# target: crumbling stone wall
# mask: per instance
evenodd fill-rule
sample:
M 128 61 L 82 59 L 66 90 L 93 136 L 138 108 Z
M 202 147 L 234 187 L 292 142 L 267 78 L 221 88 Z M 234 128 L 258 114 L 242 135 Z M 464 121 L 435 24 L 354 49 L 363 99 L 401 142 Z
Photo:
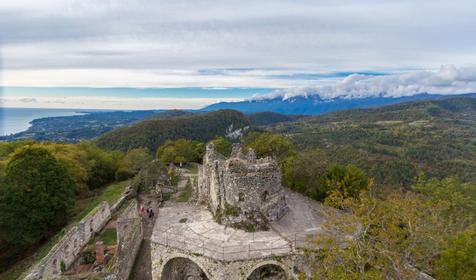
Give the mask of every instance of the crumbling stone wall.
M 100 231 L 110 218 L 111 214 L 109 206 L 107 202 L 103 202 L 95 208 L 84 218 L 76 225 L 70 229 L 40 262 L 30 270 L 25 278 L 27 280 L 52 278 L 61 274 L 63 270 L 68 268 L 73 263 L 83 247 L 88 243 L 90 239 L 95 233 Z
M 141 219 L 138 214 L 138 207 L 137 200 L 132 200 L 127 207 L 118 218 L 116 222 L 117 228 L 117 247 L 115 269 L 114 268 L 117 279 L 128 279 L 130 273 L 133 267 L 135 259 L 139 251 L 143 238 L 143 228 Z
M 276 221 L 286 214 L 288 210 L 281 182 L 281 175 L 276 162 L 270 158 L 257 159 L 254 152 L 251 148 L 245 156 L 242 151 L 240 146 L 235 144 L 230 158 L 226 159 L 214 149 L 213 144 L 208 144 L 203 160 L 203 165 L 199 167 L 198 185 L 195 191 L 195 196 L 199 202 L 208 204 L 219 223 L 251 230 L 265 229 L 269 221 Z

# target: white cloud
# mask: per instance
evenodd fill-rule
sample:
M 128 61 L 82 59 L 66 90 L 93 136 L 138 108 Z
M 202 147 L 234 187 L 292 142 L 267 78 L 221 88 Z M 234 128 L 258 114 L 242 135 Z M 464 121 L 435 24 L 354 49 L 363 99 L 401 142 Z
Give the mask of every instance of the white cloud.
M 433 69 L 442 64 L 468 65 L 476 63 L 476 36 L 472 36 L 476 27 L 474 12 L 474 0 L 445 1 L 423 0 L 363 0 L 359 1 L 301 0 L 223 1 L 201 0 L 147 1 L 109 0 L 105 1 L 89 0 L 9 0 L 0 2 L 0 34 L 4 84 L 53 85 L 52 83 L 108 86 L 114 81 L 107 72 L 122 69 L 128 70 L 118 83 L 125 84 L 130 78 L 132 87 L 140 74 L 143 85 L 170 86 L 166 76 L 178 70 L 198 73 L 200 69 L 250 68 L 265 72 L 275 69 L 316 72 L 411 69 Z M 239 76 L 239 81 L 228 82 L 224 77 L 202 78 L 203 75 L 185 75 L 173 82 L 183 86 L 195 83 L 205 86 L 222 87 L 231 84 L 251 87 L 266 84 L 270 87 L 291 86 L 290 82 L 258 78 L 254 75 L 240 75 L 233 71 L 225 77 Z M 59 79 L 47 71 L 68 69 L 70 74 Z M 158 72 L 165 73 L 164 78 L 154 82 L 149 81 L 150 73 Z M 95 69 L 97 74 L 91 82 L 86 70 Z M 305 86 L 309 82 L 295 81 L 296 85 Z M 46 74 L 30 75 L 34 69 Z
M 357 74 L 350 75 L 333 85 L 329 85 L 312 87 L 300 87 L 278 90 L 267 95 L 255 96 L 254 99 L 263 99 L 279 97 L 286 99 L 296 96 L 303 96 L 318 95 L 326 99 L 337 97 L 348 98 L 360 98 L 374 96 L 396 97 L 409 96 L 420 93 L 447 94 L 476 93 L 476 67 L 470 67 L 458 68 L 454 66 L 449 65 L 445 66 L 441 66 L 438 71 L 418 71 L 380 76 L 373 76 Z

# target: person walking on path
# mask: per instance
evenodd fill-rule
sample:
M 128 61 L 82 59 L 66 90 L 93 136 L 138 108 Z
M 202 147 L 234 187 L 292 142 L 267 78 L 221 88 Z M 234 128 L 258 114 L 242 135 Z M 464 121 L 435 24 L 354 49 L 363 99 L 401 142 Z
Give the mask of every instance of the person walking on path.
M 139 210 L 139 216 L 142 218 L 144 215 L 144 206 L 142 205 Z
M 147 209 L 148 213 L 149 222 L 153 219 L 154 215 L 153 209 L 150 207 Z

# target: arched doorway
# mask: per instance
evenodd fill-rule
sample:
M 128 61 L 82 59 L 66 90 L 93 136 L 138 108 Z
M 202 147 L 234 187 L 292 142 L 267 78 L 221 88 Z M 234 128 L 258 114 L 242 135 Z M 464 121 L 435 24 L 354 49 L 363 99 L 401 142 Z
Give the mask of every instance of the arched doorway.
M 182 257 L 178 257 L 169 260 L 165 265 L 162 271 L 161 278 L 163 280 L 209 280 L 206 274 L 196 263 L 191 260 L 187 258 Z
M 260 266 L 252 271 L 252 273 L 248 276 L 247 280 L 260 280 L 264 279 L 269 280 L 284 280 L 288 279 L 286 271 L 280 266 L 275 264 L 265 264 L 261 266 Z

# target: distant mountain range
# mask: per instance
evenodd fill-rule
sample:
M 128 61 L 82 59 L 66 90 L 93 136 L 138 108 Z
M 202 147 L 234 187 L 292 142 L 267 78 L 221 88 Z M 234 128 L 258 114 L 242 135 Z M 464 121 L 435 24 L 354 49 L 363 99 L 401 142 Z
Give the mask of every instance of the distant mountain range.
M 211 111 L 223 109 L 231 109 L 240 111 L 244 113 L 266 112 L 274 112 L 283 114 L 298 115 L 318 115 L 334 111 L 358 108 L 368 108 L 394 104 L 410 101 L 434 100 L 453 97 L 476 97 L 476 93 L 472 93 L 455 95 L 446 95 L 422 93 L 411 96 L 399 97 L 392 97 L 378 96 L 362 98 L 348 98 L 338 97 L 330 99 L 320 97 L 319 95 L 301 96 L 296 96 L 288 98 L 279 97 L 249 100 L 236 102 L 222 102 L 210 105 L 202 109 L 204 111 Z

